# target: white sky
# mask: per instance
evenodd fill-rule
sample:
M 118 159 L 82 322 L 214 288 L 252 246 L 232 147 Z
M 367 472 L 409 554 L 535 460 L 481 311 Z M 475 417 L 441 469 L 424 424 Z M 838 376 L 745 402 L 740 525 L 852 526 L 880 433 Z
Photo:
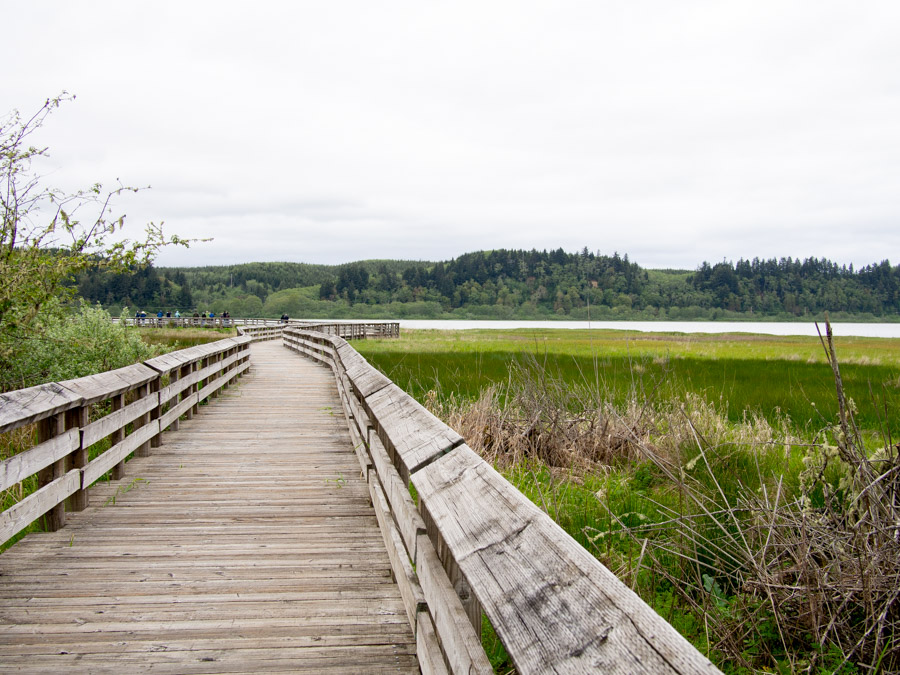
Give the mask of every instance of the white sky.
M 52 152 L 50 182 L 67 188 L 117 180 L 153 189 L 119 202 L 136 236 L 145 221 L 165 221 L 167 232 L 215 241 L 160 254 L 159 265 L 197 265 L 279 260 L 336 263 L 368 258 L 447 259 L 468 251 L 495 248 L 558 248 L 625 253 L 645 267 L 695 268 L 700 262 L 745 257 L 820 256 L 855 265 L 900 258 L 900 7 L 898 0 L 846 2 L 771 0 L 469 1 L 132 2 L 3 0 L 1 116 L 14 107 L 28 114 L 65 88 L 78 98 L 55 113 L 38 138 Z

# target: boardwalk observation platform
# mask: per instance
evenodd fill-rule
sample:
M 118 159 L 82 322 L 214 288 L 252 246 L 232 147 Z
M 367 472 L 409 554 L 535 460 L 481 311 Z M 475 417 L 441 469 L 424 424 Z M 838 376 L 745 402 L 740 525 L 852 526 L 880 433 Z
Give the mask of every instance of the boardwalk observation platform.
M 341 328 L 246 327 L 247 335 L 167 355 L 117 371 L 0 396 L 0 431 L 36 423 L 38 444 L 0 464 L 0 489 L 10 489 L 36 473 L 41 488 L 0 515 L 0 539 L 6 540 L 40 516 L 50 531 L 30 534 L 0 555 L 0 670 L 28 672 L 387 672 L 491 672 L 479 639 L 483 614 L 491 621 L 520 672 L 719 672 L 599 563 L 470 450 L 458 436 L 372 367 L 341 337 Z

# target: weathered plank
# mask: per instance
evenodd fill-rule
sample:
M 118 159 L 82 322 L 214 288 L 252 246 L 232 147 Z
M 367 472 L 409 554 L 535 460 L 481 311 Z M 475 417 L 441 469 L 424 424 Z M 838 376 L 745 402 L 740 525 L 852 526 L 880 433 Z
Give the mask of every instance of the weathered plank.
M 409 556 L 394 522 L 385 495 L 376 475 L 370 474 L 369 485 L 371 498 L 388 555 L 391 561 L 391 565 L 413 632 L 416 631 L 416 620 L 418 615 L 425 607 L 424 595 L 415 573 Z
M 6 393 L 0 395 L 0 433 L 42 420 L 59 413 L 83 405 L 82 397 L 59 383 L 49 383 Z
M 416 548 L 416 573 L 421 585 L 430 614 L 436 628 L 452 672 L 457 673 L 494 673 L 480 642 L 480 635 L 476 634 L 460 601 L 446 575 L 437 554 L 425 534 L 420 534 L 421 539 Z
M 426 609 L 421 612 L 416 623 L 416 651 L 422 675 L 446 675 L 448 672 L 432 620 Z
M 159 432 L 159 424 L 157 420 L 139 427 L 119 443 L 110 448 L 90 462 L 84 468 L 84 486 L 88 487 L 126 457 L 133 452 Z
M 185 414 L 195 405 L 199 402 L 198 394 L 194 393 L 187 396 L 181 401 L 163 414 L 160 418 L 160 429 L 164 430 L 181 416 Z
M 61 503 L 81 487 L 81 471 L 75 469 L 52 481 L 0 514 L 0 543 L 5 542 L 49 510 L 54 506 Z
M 364 404 L 370 417 L 375 421 L 379 436 L 384 444 L 395 453 L 407 473 L 413 473 L 453 448 L 463 443 L 462 436 L 442 422 L 395 384 L 391 384 L 365 399 Z
M 92 508 L 67 516 L 67 526 L 58 532 L 30 535 L 0 556 L 0 617 L 0 661 L 8 670 L 55 672 L 72 668 L 90 671 L 217 672 L 417 672 L 416 642 L 399 588 L 390 581 L 391 566 L 366 484 L 360 476 L 333 374 L 272 342 L 253 345 L 253 372 L 164 439 L 165 443 L 149 457 L 137 457 L 128 463 L 130 477 L 91 487 Z M 231 363 L 231 375 L 247 361 Z
M 407 486 L 401 479 L 377 436 L 372 436 L 370 442 L 370 455 L 375 466 L 405 545 L 412 559 L 415 559 L 418 536 L 425 531 L 425 524 L 410 494 Z
M 142 364 L 133 364 L 133 365 L 76 379 L 63 381 L 59 384 L 82 397 L 84 404 L 88 404 L 107 399 L 119 394 L 129 391 L 147 383 L 158 377 L 158 373 L 152 369 Z
M 366 359 L 342 339 L 338 344 L 336 350 L 339 358 L 346 372 L 358 394 L 363 399 L 368 397 L 392 383 L 390 379 L 369 364 Z
M 181 377 L 160 389 L 159 394 L 161 403 L 169 402 L 175 396 L 187 390 L 190 386 L 199 382 L 202 377 L 202 373 L 198 370 Z
M 69 429 L 62 434 L 18 454 L 0 463 L 0 490 L 4 490 L 10 486 L 19 482 L 58 461 L 79 447 L 79 429 Z
M 580 545 L 466 446 L 462 446 L 410 477 L 426 509 L 439 528 L 444 541 L 475 592 L 489 618 L 520 672 L 718 673 L 716 669 L 674 629 Z
M 118 410 L 114 411 L 99 419 L 89 424 L 83 428 L 82 445 L 87 447 L 110 435 L 135 419 L 149 412 L 159 404 L 157 395 L 153 394 L 137 400 Z

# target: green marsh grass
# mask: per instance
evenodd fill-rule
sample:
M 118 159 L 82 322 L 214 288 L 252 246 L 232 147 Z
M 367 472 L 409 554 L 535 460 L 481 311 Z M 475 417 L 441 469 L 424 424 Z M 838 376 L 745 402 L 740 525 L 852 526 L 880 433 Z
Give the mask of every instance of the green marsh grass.
M 187 327 L 167 327 L 163 328 L 149 327 L 135 327 L 140 333 L 141 338 L 145 343 L 164 346 L 169 350 L 177 350 L 217 341 L 224 338 L 237 336 L 236 328 L 209 328 Z
M 464 435 L 469 443 L 727 673 L 775 672 L 856 673 L 897 666 L 900 650 L 891 636 L 900 621 L 896 542 L 886 537 L 895 511 L 882 509 L 876 525 L 860 519 L 853 495 L 882 494 L 892 504 L 900 490 L 896 466 L 878 479 L 878 467 L 864 456 L 897 440 L 900 379 L 900 340 L 836 339 L 846 405 L 860 430 L 852 439 L 834 423 L 840 414 L 831 362 L 818 339 L 742 335 L 696 336 L 550 330 L 544 331 L 405 331 L 400 341 L 365 341 L 356 345 L 370 361 Z M 817 534 L 804 540 L 805 527 Z M 860 568 L 855 558 L 873 562 Z
M 420 401 L 432 390 L 440 397 L 474 401 L 488 385 L 507 382 L 511 367 L 525 355 L 533 357 L 552 375 L 573 385 L 594 387 L 607 399 L 622 405 L 636 391 L 671 401 L 692 392 L 719 406 L 730 421 L 740 422 L 748 411 L 758 412 L 771 422 L 786 415 L 800 429 L 815 430 L 837 413 L 831 372 L 816 338 L 744 335 L 686 336 L 677 334 L 647 335 L 614 331 L 578 331 L 545 329 L 506 331 L 404 331 L 401 340 L 372 340 L 355 343 L 359 351 L 374 365 Z M 883 408 L 895 409 L 900 401 L 900 340 L 848 338 L 836 342 L 841 354 L 845 388 L 858 407 L 857 422 L 866 429 L 879 430 L 884 422 Z M 900 418 L 886 420 L 891 435 L 900 436 Z

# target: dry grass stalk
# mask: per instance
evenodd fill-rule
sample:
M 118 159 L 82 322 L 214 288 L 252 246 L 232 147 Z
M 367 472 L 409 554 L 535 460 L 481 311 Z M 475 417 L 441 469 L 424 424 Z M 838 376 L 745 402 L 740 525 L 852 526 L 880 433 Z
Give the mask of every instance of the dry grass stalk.
M 473 449 L 494 465 L 505 466 L 532 459 L 552 468 L 588 470 L 623 460 L 628 461 L 636 459 L 642 454 L 641 444 L 649 444 L 650 425 L 646 410 L 635 408 L 624 417 L 612 409 L 609 404 L 597 401 L 592 394 L 568 386 L 559 379 L 546 377 L 541 369 L 528 361 L 514 365 L 509 382 L 504 386 L 495 385 L 485 389 L 476 401 L 461 403 L 452 397 L 446 402 L 439 400 L 435 392 L 428 392 L 425 405 L 462 435 Z
M 812 673 L 853 665 L 855 672 L 900 672 L 900 447 L 886 435 L 884 448 L 870 456 L 853 421 L 853 402 L 845 397 L 829 329 L 823 344 L 834 373 L 840 409 L 839 422 L 806 448 L 805 468 L 799 478 L 787 479 L 786 466 L 793 448 L 804 447 L 790 434 L 787 422 L 777 428 L 753 414 L 737 425 L 698 396 L 688 396 L 682 404 L 649 404 L 635 392 L 627 404 L 617 407 L 601 399 L 601 391 L 577 390 L 549 376 L 535 363 L 518 364 L 506 385 L 489 388 L 473 403 L 441 402 L 433 392 L 427 399 L 430 408 L 465 437 L 470 446 L 495 465 L 508 466 L 527 460 L 566 470 L 602 471 L 607 465 L 649 459 L 667 479 L 668 490 L 676 495 L 678 507 L 653 502 L 661 518 L 630 527 L 618 520 L 618 531 L 631 538 L 634 557 L 620 556 L 618 575 L 634 584 L 642 577 L 667 580 L 682 604 L 703 619 L 710 649 L 749 671 L 778 669 Z M 731 456 L 745 463 L 735 473 Z

